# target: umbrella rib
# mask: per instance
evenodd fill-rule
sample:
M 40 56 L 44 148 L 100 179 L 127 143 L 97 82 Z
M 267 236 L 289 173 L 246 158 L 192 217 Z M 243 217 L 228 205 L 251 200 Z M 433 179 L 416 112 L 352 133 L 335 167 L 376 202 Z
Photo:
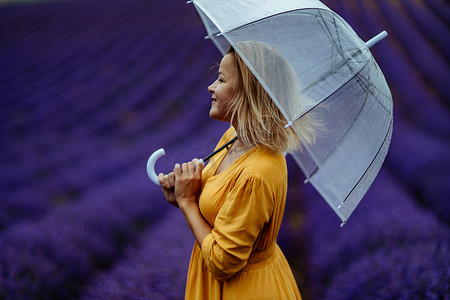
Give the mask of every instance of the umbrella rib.
M 386 111 L 390 113 L 391 111 L 391 109 L 387 108 L 384 102 L 383 104 L 379 99 L 379 97 L 375 97 L 372 90 L 368 87 L 370 86 L 374 86 L 368 79 L 366 83 L 367 88 L 377 101 Z M 385 93 L 378 88 L 377 87 L 377 91 L 387 99 L 391 97 L 391 96 Z M 375 66 L 375 61 L 374 64 Z
M 302 90 L 302 92 L 310 88 L 331 74 L 339 70 L 342 66 L 347 65 L 350 72 L 354 72 L 354 68 L 353 68 L 347 63 L 351 58 L 355 58 L 358 55 L 362 53 L 363 49 L 357 48 L 358 50 L 349 57 L 345 58 L 344 51 L 341 43 L 337 43 L 335 39 L 333 38 L 333 34 L 331 28 L 326 24 L 323 16 L 319 10 L 319 14 L 321 18 L 318 23 L 321 27 L 325 33 L 328 33 L 328 35 L 332 45 L 333 45 L 332 50 L 337 50 L 337 54 L 344 60 L 336 66 L 330 71 L 328 71 L 323 74 L 314 82 L 310 84 Z M 339 37 L 339 30 L 333 30 L 336 36 L 338 36 L 337 40 L 340 41 L 342 40 Z M 333 19 L 333 24 L 334 29 L 338 29 L 338 26 L 335 19 Z M 323 98 L 326 99 L 329 95 Z M 361 68 L 357 71 L 361 70 Z
M 390 112 L 389 111 L 378 99 L 372 92 L 369 88 L 368 79 L 365 83 L 364 78 L 364 77 L 357 76 L 357 81 L 363 90 L 367 90 L 368 91 L 373 95 L 376 100 L 386 112 Z M 304 183 L 308 183 L 310 178 L 319 170 L 319 168 L 316 164 L 316 167 L 305 180 Z M 320 102 L 310 109 L 297 119 L 297 120 L 312 110 L 320 104 L 325 101 L 330 97 L 328 96 Z M 361 112 L 367 103 L 368 96 L 367 94 L 364 101 L 364 105 L 360 108 L 359 112 Z M 382 146 L 381 146 L 379 150 L 378 149 L 377 154 L 374 159 L 369 165 L 369 166 L 364 173 L 365 174 L 370 167 L 380 151 Z M 353 188 L 346 197 L 342 203 L 346 201 L 346 200 L 353 191 L 355 189 Z M 386 135 L 381 145 L 383 145 L 386 139 L 387 135 Z M 348 133 L 350 131 L 352 127 L 347 130 Z M 359 183 L 361 179 L 360 179 L 357 184 Z M 361 178 L 365 176 L 363 174 L 363 176 Z M 346 135 L 345 133 L 344 136 Z
M 391 118 L 391 123 L 389 127 L 389 129 L 385 136 L 385 137 L 378 150 L 371 162 L 366 169 L 363 174 L 358 181 L 344 199 L 341 204 L 345 203 L 345 202 L 353 192 L 367 173 L 370 168 L 373 164 L 376 159 L 377 159 L 380 152 L 388 137 L 389 136 L 392 129 L 392 120 Z
M 373 97 L 380 105 L 386 112 L 390 113 L 390 109 L 387 108 L 384 103 L 383 103 L 378 99 L 380 98 L 376 96 L 371 88 L 372 87 L 373 87 L 382 95 L 386 98 L 389 98 L 389 96 L 387 95 L 373 84 L 371 82 L 369 79 L 369 78 L 360 77 L 358 76 L 357 82 L 365 92 L 370 93 Z M 368 97 L 368 95 L 365 96 Z
M 359 47 L 358 50 L 349 57 L 348 57 L 333 68 L 333 70 L 328 71 L 321 75 L 319 77 L 316 81 L 310 84 L 301 91 L 301 93 L 309 89 L 313 86 L 322 81 L 331 74 L 335 73 L 346 64 L 350 72 L 355 75 L 355 69 L 351 67 L 348 63 L 349 60 L 356 57 L 364 51 Z M 325 23 L 323 16 L 319 10 L 319 14 L 322 22 L 319 21 L 318 24 L 322 27 L 323 31 L 328 33 L 330 40 L 334 46 L 332 49 L 336 49 L 339 56 L 345 58 L 343 49 L 341 43 L 338 44 L 332 37 L 333 36 L 331 28 Z M 297 117 L 289 123 L 293 123 L 315 108 L 319 105 L 344 85 L 350 80 L 351 76 L 349 76 L 344 80 L 336 87 L 332 90 L 321 100 L 315 105 L 311 108 Z M 356 73 L 358 73 L 362 68 L 366 66 L 367 62 L 357 69 Z M 335 19 L 333 19 L 334 29 L 338 28 L 337 24 Z M 336 35 L 339 36 L 339 32 L 340 31 L 336 30 Z M 339 42 L 341 40 L 338 38 Z
M 334 69 L 336 70 L 340 69 L 343 65 L 347 65 L 351 73 L 355 70 L 346 62 L 351 59 L 349 58 L 354 58 L 358 55 L 362 53 L 362 49 L 359 48 L 351 57 L 349 57 L 336 68 Z M 333 43 L 340 54 L 341 57 L 344 57 L 343 52 L 342 45 L 340 42 L 338 47 L 336 40 L 332 39 L 331 40 L 335 43 Z M 385 107 L 386 106 L 377 99 L 379 98 L 374 96 L 372 92 L 369 88 L 367 84 L 366 86 L 367 90 L 368 90 L 386 111 L 390 111 Z M 330 36 L 332 36 L 331 30 L 324 22 L 323 24 Z M 333 20 L 334 29 L 337 29 L 338 27 L 336 23 L 336 19 L 334 17 Z M 319 79 L 323 78 L 326 75 L 332 74 L 329 72 L 320 77 Z M 336 36 L 339 36 L 339 32 L 340 31 L 336 30 L 335 31 Z M 320 11 L 319 13 L 322 19 L 323 22 L 325 20 L 324 19 Z M 317 83 L 317 80 L 314 84 L 310 84 L 308 88 Z M 363 68 L 361 68 L 356 72 L 358 72 Z M 337 40 L 340 41 L 339 37 Z M 319 21 L 319 25 L 321 24 Z M 386 96 L 385 94 L 382 95 Z M 357 82 L 360 83 L 360 81 Z M 324 100 L 326 99 L 325 97 Z
M 320 19 L 318 23 L 324 30 L 324 32 L 327 32 L 330 40 L 334 46 L 333 49 L 339 50 L 336 52 L 343 58 L 345 58 L 343 48 L 341 43 L 337 43 L 337 42 L 333 37 L 332 31 L 331 29 L 326 23 L 322 13 L 319 10 L 319 15 L 321 19 Z M 338 28 L 335 17 L 334 19 L 333 17 L 333 30 L 335 34 L 338 38 L 337 40 L 340 42 L 339 34 L 339 30 L 335 30 Z
M 316 174 L 319 169 L 319 168 L 316 163 L 316 167 L 311 173 L 304 181 L 305 184 L 309 182 L 309 180 L 313 175 L 314 177 L 315 172 Z
M 298 120 L 321 104 L 350 80 L 354 76 L 354 72 L 346 78 L 338 85 L 333 89 L 317 103 L 312 107 L 291 121 L 291 123 L 293 123 Z M 320 78 L 313 83 L 312 83 L 307 87 L 302 90 L 301 93 L 308 89 L 312 86 L 316 84 L 320 81 L 323 81 L 323 78 L 333 73 L 337 72 L 337 70 L 345 64 L 347 63 L 347 61 L 351 58 L 347 58 L 347 60 L 340 63 L 339 67 L 334 70 L 326 72 L 319 77 Z M 365 64 L 361 64 L 359 68 L 357 69 L 356 73 L 357 73 L 363 68 L 367 65 L 367 61 Z M 352 57 L 356 55 L 355 53 Z
M 316 168 L 314 170 L 308 177 L 305 181 L 306 184 L 312 176 L 318 171 L 319 167 L 317 165 Z M 362 110 L 365 106 L 367 102 L 367 96 L 368 98 L 367 94 L 364 101 L 364 105 L 362 105 L 357 114 L 358 116 Z M 352 125 L 346 132 L 343 136 L 347 135 L 348 132 L 352 130 L 350 129 L 353 128 L 354 124 L 354 122 Z M 325 101 L 330 97 L 328 95 L 328 97 L 321 101 L 319 104 Z M 358 76 L 357 79 L 358 77 L 357 81 L 359 85 L 360 84 L 361 86 L 360 81 Z M 335 149 L 337 148 L 340 143 L 339 143 L 333 148 Z M 314 108 L 313 106 L 308 112 Z M 318 105 L 317 103 L 316 107 Z M 304 115 L 307 113 L 303 114 Z

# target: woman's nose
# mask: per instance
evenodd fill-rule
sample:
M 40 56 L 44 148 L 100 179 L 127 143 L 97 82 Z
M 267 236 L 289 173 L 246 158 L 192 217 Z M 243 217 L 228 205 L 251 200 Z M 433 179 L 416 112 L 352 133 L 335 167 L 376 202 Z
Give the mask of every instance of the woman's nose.
M 216 85 L 217 80 L 215 81 L 209 86 L 208 85 L 208 90 L 210 93 L 214 93 Z

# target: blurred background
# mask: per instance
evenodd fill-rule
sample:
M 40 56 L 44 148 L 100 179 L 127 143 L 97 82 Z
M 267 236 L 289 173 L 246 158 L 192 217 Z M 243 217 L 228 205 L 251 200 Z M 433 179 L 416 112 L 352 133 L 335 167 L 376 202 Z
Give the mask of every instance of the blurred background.
M 203 39 L 205 31 L 193 6 L 180 0 L 75 0 L 71 1 L 0 1 L 0 299 L 182 299 L 190 254 L 194 240 L 180 212 L 166 203 L 158 187 L 149 181 L 145 169 L 147 158 L 154 150 L 164 147 L 167 155 L 158 161 L 157 171 L 168 172 L 175 163 L 206 155 L 213 149 L 228 124 L 209 119 L 210 97 L 206 87 L 215 79 L 220 56 L 212 42 Z M 285 217 L 278 241 L 292 267 L 304 299 L 449 299 L 450 188 L 450 4 L 445 0 L 329 0 L 323 2 L 343 17 L 365 42 L 385 29 L 390 35 L 371 50 L 384 73 L 394 97 L 394 131 L 390 149 L 382 170 L 345 227 L 339 228 L 340 220 L 310 185 L 303 185 L 304 176 L 289 156 L 289 190 Z

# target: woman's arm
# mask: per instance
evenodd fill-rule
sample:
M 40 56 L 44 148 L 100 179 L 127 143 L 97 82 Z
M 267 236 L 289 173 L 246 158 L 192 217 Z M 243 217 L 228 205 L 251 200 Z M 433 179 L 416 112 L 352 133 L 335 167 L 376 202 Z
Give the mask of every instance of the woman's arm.
M 206 221 L 201 214 L 197 203 L 193 203 L 192 201 L 187 201 L 181 205 L 180 204 L 180 208 L 199 246 L 201 247 L 202 243 L 206 236 L 212 232 L 212 228 Z
M 200 212 L 197 200 L 201 189 L 201 177 L 203 168 L 203 164 L 199 160 L 195 159 L 191 162 L 181 164 L 183 165 L 176 164 L 173 172 L 175 181 L 174 187 L 174 191 L 176 202 L 181 210 L 198 244 L 201 246 L 204 239 L 212 230 L 211 226 L 205 220 Z
M 239 177 L 234 183 L 233 188 L 226 193 L 225 203 L 221 207 L 215 218 L 212 233 L 206 236 L 203 241 L 201 247 L 205 264 L 216 280 L 221 281 L 227 280 L 233 276 L 242 269 L 246 265 L 251 254 L 256 245 L 254 244 L 266 226 L 268 231 L 271 225 L 269 225 L 274 211 L 274 205 L 277 192 L 274 189 L 271 182 L 267 182 L 267 176 L 250 172 L 248 175 Z

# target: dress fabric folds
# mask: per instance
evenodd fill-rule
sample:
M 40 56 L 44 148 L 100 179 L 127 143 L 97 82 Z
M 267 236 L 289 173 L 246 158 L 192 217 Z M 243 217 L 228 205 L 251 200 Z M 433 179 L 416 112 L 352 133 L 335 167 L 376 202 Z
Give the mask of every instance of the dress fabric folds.
M 235 161 L 222 173 L 215 175 L 216 171 L 227 152 L 223 151 L 212 158 L 202 173 L 202 191 L 198 201 L 202 215 L 214 230 L 203 240 L 201 247 L 195 242 L 191 257 L 186 288 L 186 299 L 301 299 L 297 285 L 288 263 L 276 242 L 284 212 L 287 189 L 287 170 L 285 158 L 283 154 L 271 154 L 255 147 L 244 154 Z M 216 148 L 224 144 L 236 135 L 234 128 L 230 127 L 222 137 Z

